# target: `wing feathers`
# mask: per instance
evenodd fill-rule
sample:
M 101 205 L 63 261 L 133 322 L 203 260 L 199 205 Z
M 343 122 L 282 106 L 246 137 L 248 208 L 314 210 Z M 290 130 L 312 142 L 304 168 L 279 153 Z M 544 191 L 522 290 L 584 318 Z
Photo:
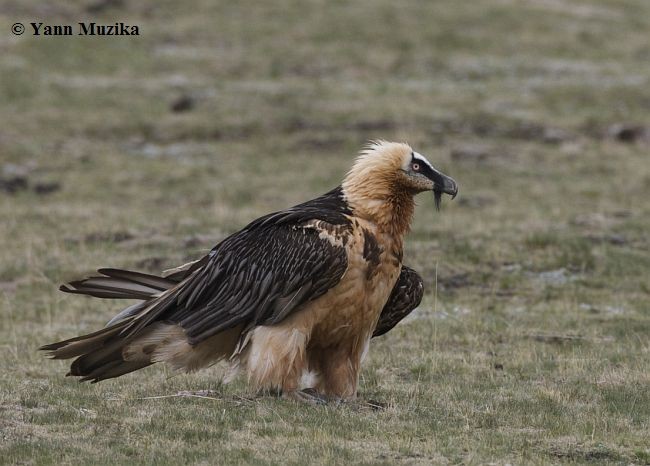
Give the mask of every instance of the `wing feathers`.
M 100 276 L 72 282 L 61 287 L 62 291 L 107 298 L 140 299 L 144 302 L 127 308 L 110 321 L 108 326 L 98 332 L 42 347 L 56 358 L 79 356 L 71 366 L 70 375 L 82 376 L 84 380 L 97 381 L 121 375 L 148 365 L 147 361 L 124 361 L 121 350 L 155 321 L 181 325 L 189 344 L 193 346 L 224 330 L 236 328 L 238 341 L 245 341 L 245 333 L 255 326 L 279 322 L 303 304 L 319 297 L 337 284 L 347 271 L 347 256 L 344 247 L 320 236 L 322 230 L 300 226 L 317 222 L 319 227 L 334 230 L 341 234 L 349 234 L 351 230 L 350 212 L 340 187 L 321 197 L 281 212 L 262 217 L 220 243 L 201 259 L 172 270 L 164 277 L 110 268 L 99 270 Z
M 178 323 L 186 330 L 190 343 L 195 344 L 216 333 L 239 324 L 250 326 L 279 322 L 303 303 L 314 299 L 336 285 L 347 269 L 347 256 L 343 247 L 333 245 L 326 239 L 321 239 L 317 230 L 295 229 L 287 225 L 269 225 L 261 222 L 261 227 L 245 230 L 225 241 L 211 252 L 209 261 L 179 289 L 176 309 L 165 318 Z
M 380 336 L 388 332 L 420 304 L 424 293 L 423 282 L 420 276 L 411 268 L 403 266 L 399 277 L 386 304 L 383 309 L 372 337 Z

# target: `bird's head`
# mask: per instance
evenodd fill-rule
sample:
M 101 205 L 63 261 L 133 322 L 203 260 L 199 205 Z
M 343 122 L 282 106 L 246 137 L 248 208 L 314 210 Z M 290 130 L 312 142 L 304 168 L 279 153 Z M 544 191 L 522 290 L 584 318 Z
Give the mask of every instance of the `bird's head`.
M 415 193 L 426 191 L 433 191 L 436 208 L 439 209 L 442 196 L 443 193 L 450 195 L 454 199 L 458 193 L 458 186 L 455 180 L 439 171 L 422 155 L 417 152 L 410 150 L 403 153 L 401 159 L 401 165 L 397 172 L 399 181 L 406 189 L 410 189 Z
M 355 190 L 372 192 L 376 193 L 375 198 L 384 195 L 393 196 L 398 193 L 406 193 L 412 196 L 421 192 L 430 191 L 434 192 L 435 206 L 439 208 L 443 192 L 454 198 L 458 192 L 457 183 L 450 177 L 440 172 L 422 155 L 412 149 L 408 144 L 382 141 L 373 141 L 366 146 L 355 162 L 344 183 L 344 187 L 348 186 L 349 191 Z

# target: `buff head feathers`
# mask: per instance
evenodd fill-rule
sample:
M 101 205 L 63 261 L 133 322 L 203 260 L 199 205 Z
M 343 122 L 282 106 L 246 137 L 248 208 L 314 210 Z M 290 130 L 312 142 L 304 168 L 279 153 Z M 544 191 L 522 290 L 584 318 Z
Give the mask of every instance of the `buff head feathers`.
M 456 182 L 436 169 L 424 156 L 414 151 L 408 144 L 383 141 L 370 142 L 361 152 L 347 176 L 343 184 L 344 190 L 351 195 L 371 199 L 391 198 L 402 193 L 413 195 L 426 191 L 433 191 L 437 209 L 443 193 L 448 194 L 454 198 L 459 191 Z

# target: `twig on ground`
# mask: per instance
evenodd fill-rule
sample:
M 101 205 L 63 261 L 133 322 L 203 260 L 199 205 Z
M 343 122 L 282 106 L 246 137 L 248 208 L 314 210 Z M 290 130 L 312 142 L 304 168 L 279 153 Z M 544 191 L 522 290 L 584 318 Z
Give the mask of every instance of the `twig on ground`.
M 110 398 L 106 401 L 127 401 L 150 400 L 187 397 L 212 400 L 217 401 L 225 401 L 237 404 L 239 405 L 245 402 L 254 402 L 254 400 L 234 395 L 240 400 L 232 400 L 224 397 L 208 396 L 208 394 L 216 394 L 216 392 L 208 390 L 203 390 L 198 392 L 182 391 L 175 394 L 165 395 L 157 395 L 144 397 L 130 398 Z

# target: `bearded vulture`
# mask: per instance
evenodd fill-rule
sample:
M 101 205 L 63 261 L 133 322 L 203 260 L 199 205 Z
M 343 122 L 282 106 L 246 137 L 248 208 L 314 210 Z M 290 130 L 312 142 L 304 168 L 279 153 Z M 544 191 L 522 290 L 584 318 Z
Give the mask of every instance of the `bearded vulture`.
M 356 397 L 360 366 L 372 337 L 386 333 L 419 304 L 423 294 L 423 282 L 415 271 L 402 265 L 404 235 L 408 232 L 414 208 L 414 194 L 432 190 L 438 208 L 443 192 L 455 198 L 458 191 L 456 181 L 438 171 L 408 144 L 374 141 L 361 152 L 341 185 L 320 197 L 282 211 L 263 216 L 219 243 L 205 257 L 160 276 L 115 269 L 99 269 L 100 275 L 60 286 L 62 291 L 104 298 L 140 299 L 138 303 L 123 310 L 100 331 L 40 347 L 55 359 L 75 358 L 68 375 L 95 382 L 126 374 L 161 361 L 178 370 L 193 371 L 224 359 L 245 372 L 253 388 L 279 390 L 284 397 L 301 401 L 346 400 Z M 313 374 L 314 383 L 304 391 L 300 381 L 307 372 Z

